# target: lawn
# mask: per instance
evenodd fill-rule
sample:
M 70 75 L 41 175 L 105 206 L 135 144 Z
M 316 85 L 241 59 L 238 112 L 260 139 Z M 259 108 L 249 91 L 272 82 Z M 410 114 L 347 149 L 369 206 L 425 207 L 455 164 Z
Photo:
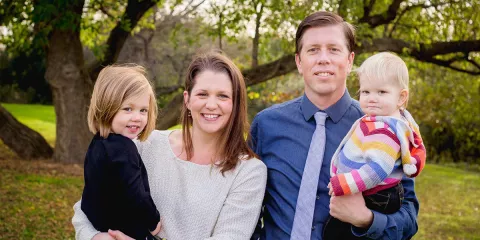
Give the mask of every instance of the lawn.
M 21 104 L 14 104 L 0 103 L 6 109 L 20 122 L 40 133 L 47 141 L 51 146 L 54 146 L 56 133 L 56 118 L 53 106 L 45 105 Z
M 80 165 L 66 165 L 47 162 L 28 162 L 20 160 L 0 160 L 0 201 L 2 205 L 0 212 L 0 239 L 74 239 L 74 234 L 71 219 L 73 213 L 72 206 L 80 198 L 83 185 L 82 175 L 83 171 Z M 416 182 L 418 197 L 421 203 L 419 222 L 420 229 L 414 239 L 480 239 L 480 216 L 479 212 L 480 204 L 480 177 L 478 173 L 437 165 L 427 165 L 425 170 Z
M 19 159 L 0 142 L 0 239 L 74 239 L 74 234 L 71 219 L 73 213 L 72 206 L 80 198 L 83 186 L 83 170 L 81 165 L 67 165 L 42 161 L 27 162 Z M 416 191 L 420 202 L 419 231 L 413 239 L 427 240 L 434 239 L 480 239 L 480 173 L 457 168 L 437 165 L 427 164 L 424 171 L 416 180 Z M 1 104 L 21 122 L 42 134 L 53 147 L 55 138 L 55 114 L 52 106 L 8 104 Z

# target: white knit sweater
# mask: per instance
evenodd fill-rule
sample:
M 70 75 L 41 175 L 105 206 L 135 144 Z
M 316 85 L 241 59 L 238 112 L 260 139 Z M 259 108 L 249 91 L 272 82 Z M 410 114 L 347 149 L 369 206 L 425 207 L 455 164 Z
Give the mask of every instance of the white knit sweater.
M 250 239 L 258 219 L 265 191 L 267 173 L 266 166 L 259 159 L 242 160 L 234 170 L 226 172 L 224 177 L 218 168 L 210 165 L 200 165 L 177 158 L 171 149 L 168 136 L 172 131 L 154 131 L 146 142 L 137 143 L 138 149 L 147 170 L 149 183 L 152 197 L 161 216 L 162 229 L 158 236 L 169 240 L 204 239 Z M 99 232 L 94 228 L 80 208 L 81 200 L 74 205 L 74 215 L 72 220 L 76 233 L 76 239 L 90 239 Z

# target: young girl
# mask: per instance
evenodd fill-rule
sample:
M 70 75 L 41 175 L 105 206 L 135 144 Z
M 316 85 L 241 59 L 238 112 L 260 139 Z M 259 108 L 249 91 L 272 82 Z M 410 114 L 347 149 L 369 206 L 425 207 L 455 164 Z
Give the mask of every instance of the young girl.
M 394 213 L 400 209 L 403 198 L 403 188 L 400 182 L 403 176 L 416 177 L 424 167 L 426 154 L 418 126 L 406 108 L 408 100 L 408 70 L 405 63 L 398 56 L 384 52 L 369 57 L 357 70 L 360 82 L 360 106 L 366 115 L 355 122 L 349 132 L 340 144 L 332 158 L 331 164 L 330 195 L 339 196 L 362 192 L 368 209 L 386 214 Z M 356 238 L 352 233 L 352 225 L 330 217 L 324 229 L 324 239 L 352 239 Z
M 155 97 L 151 86 L 145 75 L 144 68 L 139 66 L 108 66 L 101 71 L 95 84 L 88 114 L 88 123 L 90 131 L 95 134 L 90 144 L 86 155 L 84 169 L 85 186 L 83 191 L 81 207 L 95 228 L 101 231 L 120 230 L 137 239 L 154 239 L 152 235 L 156 235 L 160 230 L 160 215 L 151 197 L 146 170 L 143 162 L 132 139 L 145 140 L 154 129 L 157 115 L 157 107 Z

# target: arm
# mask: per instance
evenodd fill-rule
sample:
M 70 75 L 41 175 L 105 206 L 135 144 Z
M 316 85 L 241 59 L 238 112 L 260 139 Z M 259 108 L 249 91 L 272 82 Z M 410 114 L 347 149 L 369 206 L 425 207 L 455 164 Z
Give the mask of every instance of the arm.
M 362 236 L 373 239 L 410 239 L 418 230 L 417 218 L 419 209 L 419 203 L 414 191 L 414 179 L 403 177 L 402 184 L 404 188 L 404 199 L 401 207 L 399 211 L 393 214 L 383 214 L 366 208 L 365 203 L 361 194 L 348 195 L 332 198 L 330 206 L 331 207 L 330 214 L 342 221 L 352 223 L 352 233 L 357 236 Z M 369 211 L 373 214 L 365 214 L 366 211 Z M 361 218 L 353 218 L 357 216 L 361 216 Z
M 362 161 L 364 165 L 347 173 L 337 174 L 330 179 L 335 196 L 341 196 L 347 194 L 351 194 L 364 191 L 375 187 L 391 174 L 394 168 L 395 161 L 399 158 L 400 152 L 400 146 L 398 138 L 391 131 L 386 128 L 382 128 L 376 129 L 367 135 L 359 139 L 358 135 L 363 134 L 361 129 L 357 128 L 342 150 L 347 152 L 344 156 L 351 156 L 350 151 L 356 152 L 363 150 Z M 350 160 L 346 159 L 347 165 Z
M 136 209 L 138 219 L 142 219 L 150 231 L 154 231 L 156 228 L 160 220 L 160 215 L 152 199 L 148 190 L 148 186 L 145 186 L 142 174 L 142 169 L 140 164 L 141 160 L 138 156 L 135 147 L 133 146 L 126 146 L 126 150 L 121 151 L 120 149 L 111 148 L 107 148 L 108 153 L 112 163 L 111 167 L 113 178 L 119 181 L 119 183 L 125 191 L 125 195 L 128 205 Z
M 73 207 L 74 211 L 74 215 L 72 219 L 72 223 L 74 227 L 75 231 L 75 239 L 80 240 L 89 240 L 93 238 L 96 234 L 100 233 L 100 232 L 96 230 L 88 219 L 87 217 L 81 209 L 81 201 L 80 199 Z
M 258 143 L 258 118 L 255 118 L 251 124 L 250 137 L 249 145 L 252 150 L 259 156 L 260 156 L 260 146 Z M 262 220 L 264 212 L 264 205 L 262 202 L 262 206 L 260 212 L 259 218 L 253 233 L 251 237 L 251 240 L 255 240 L 260 239 L 261 232 L 262 228 Z
M 215 226 L 212 235 L 208 240 L 250 239 L 258 219 L 265 191 L 266 181 L 266 166 L 260 161 L 255 159 L 247 160 L 248 161 L 255 161 L 257 162 L 242 163 L 246 165 L 237 175 L 221 210 Z

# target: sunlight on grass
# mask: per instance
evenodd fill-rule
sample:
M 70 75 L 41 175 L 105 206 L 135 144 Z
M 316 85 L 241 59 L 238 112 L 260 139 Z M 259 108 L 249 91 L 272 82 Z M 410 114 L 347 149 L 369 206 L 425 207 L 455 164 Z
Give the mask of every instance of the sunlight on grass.
M 56 119 L 54 110 L 53 106 L 44 105 L 22 104 L 12 104 L 2 103 L 1 105 L 6 109 L 20 122 L 40 133 L 47 141 L 51 146 L 54 146 L 56 133 Z
M 424 171 L 416 180 L 416 190 L 420 203 L 419 226 L 419 231 L 413 239 L 480 239 L 480 173 L 469 172 L 459 169 L 436 165 L 427 165 Z

